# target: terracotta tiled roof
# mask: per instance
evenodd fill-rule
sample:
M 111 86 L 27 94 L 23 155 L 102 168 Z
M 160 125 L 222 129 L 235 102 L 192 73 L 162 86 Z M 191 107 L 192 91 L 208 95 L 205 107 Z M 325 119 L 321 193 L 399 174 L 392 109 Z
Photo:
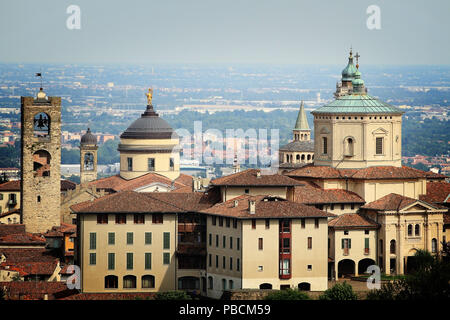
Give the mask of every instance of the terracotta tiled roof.
M 427 202 L 411 198 L 400 195 L 399 194 L 391 193 L 379 199 L 369 203 L 360 208 L 367 209 L 377 210 L 384 211 L 392 211 L 401 210 L 410 205 L 416 202 Z M 429 205 L 435 208 L 440 209 L 444 209 L 446 208 L 440 205 L 427 203 Z
M 31 245 L 44 246 L 45 244 L 45 238 L 29 233 L 20 233 L 18 234 L 11 234 L 0 237 L 0 245 Z
M 6 293 L 6 298 L 9 299 L 14 300 L 18 299 L 29 300 L 43 299 L 47 293 L 49 300 L 54 299 L 59 297 L 62 298 L 72 294 L 75 294 L 79 291 L 73 290 L 68 290 L 67 286 L 65 282 L 58 282 L 36 281 L 13 281 L 9 282 L 0 282 L 0 287 L 5 289 Z
M 21 180 L 13 180 L 15 181 L 11 181 L 0 184 L 0 191 L 15 191 L 19 192 L 21 187 Z M 61 191 L 65 191 L 71 189 L 75 189 L 76 185 L 74 182 L 67 180 L 61 180 L 60 185 L 60 189 Z
M 98 189 L 102 189 L 111 190 L 116 192 L 123 191 L 132 191 L 151 184 L 154 183 L 161 183 L 169 186 L 169 188 L 173 184 L 174 190 L 185 187 L 190 186 L 192 191 L 192 177 L 184 174 L 180 174 L 178 178 L 173 181 L 167 177 L 154 173 L 148 173 L 144 175 L 130 180 L 123 179 L 120 175 L 116 175 L 96 180 L 89 183 L 89 186 L 94 186 Z
M 216 179 L 211 181 L 211 185 L 222 186 L 283 186 L 293 186 L 298 185 L 297 181 L 286 176 L 275 174 L 269 175 L 261 174 L 258 178 L 257 173 L 261 171 L 258 169 L 249 169 L 244 171 L 233 174 Z
M 363 199 L 354 192 L 348 191 L 341 189 L 323 189 L 311 182 L 304 181 L 302 186 L 296 186 L 294 192 L 294 201 L 296 202 L 308 204 L 349 203 L 365 203 L 364 199 Z
M 11 264 L 8 261 L 0 264 L 0 268 L 2 269 L 14 271 L 19 271 L 23 275 L 52 275 L 55 271 L 59 259 L 54 259 L 53 261 L 33 262 L 20 262 Z
M 25 233 L 25 225 L 23 224 L 0 224 L 0 237 L 7 235 L 14 234 L 23 233 L 21 234 Z
M 334 217 L 334 215 L 300 203 L 292 202 L 286 200 L 278 197 L 241 195 L 241 196 L 232 199 L 222 203 L 219 203 L 208 209 L 202 210 L 201 213 L 238 218 L 283 218 L 326 217 Z M 249 208 L 249 201 L 251 200 L 255 201 L 255 213 L 250 215 Z
M 355 214 L 344 214 L 340 215 L 333 219 L 328 222 L 328 226 L 337 229 L 360 229 L 358 228 L 365 229 L 375 229 L 380 226 L 375 222 L 358 214 L 354 213 Z
M 169 192 L 159 192 L 142 193 L 131 191 L 125 191 L 117 193 L 111 194 L 97 199 L 93 201 L 88 201 L 70 206 L 74 212 L 83 213 L 149 213 L 153 212 L 158 213 L 179 213 L 189 211 L 197 211 L 211 206 L 218 201 L 217 196 L 213 193 L 178 193 L 174 194 Z
M 449 178 L 448 176 L 441 174 L 430 171 L 426 171 L 425 173 L 427 177 L 428 180 L 444 180 Z
M 0 184 L 0 191 L 20 191 L 20 180 L 12 180 L 14 181 L 10 181 Z
M 445 213 L 443 216 L 444 225 L 445 224 L 450 224 L 450 213 Z
M 51 255 L 49 251 L 43 248 L 0 248 L 0 255 L 5 255 L 7 263 L 12 264 L 24 262 L 41 262 L 54 261 L 55 257 Z
M 61 223 L 61 225 L 59 226 L 54 226 L 51 230 L 47 231 L 44 235 L 46 237 L 63 237 L 65 233 L 66 234 L 71 234 L 76 233 L 76 225 Z
M 387 166 L 377 166 L 359 169 L 337 169 L 325 166 L 319 166 L 309 165 L 292 171 L 286 174 L 291 177 L 305 178 L 332 179 L 343 179 L 347 178 L 354 179 L 406 179 L 427 178 L 427 174 L 426 172 L 405 166 L 401 167 Z
M 427 182 L 427 191 L 426 195 L 420 195 L 419 198 L 424 201 L 432 203 L 450 203 L 450 183 L 444 182 Z

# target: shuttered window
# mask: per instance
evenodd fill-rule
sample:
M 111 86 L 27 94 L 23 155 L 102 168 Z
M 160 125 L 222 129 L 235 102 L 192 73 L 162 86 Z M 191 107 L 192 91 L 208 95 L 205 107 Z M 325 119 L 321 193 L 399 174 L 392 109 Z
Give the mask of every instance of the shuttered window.
M 90 248 L 91 250 L 95 250 L 96 248 L 96 233 L 90 233 Z
M 163 249 L 170 249 L 170 232 L 164 232 L 163 235 Z
M 90 253 L 90 265 L 96 265 L 96 253 Z
M 151 270 L 152 265 L 151 260 L 152 254 L 150 253 L 145 253 L 145 269 L 149 270 L 150 268 Z
M 380 155 L 383 154 L 383 138 L 381 137 L 377 137 L 376 140 L 376 154 Z
M 166 264 L 170 264 L 170 253 L 163 253 L 163 264 L 168 265 Z
M 108 244 L 110 245 L 114 245 L 115 243 L 115 233 L 111 232 L 109 233 L 108 234 Z
M 365 249 L 369 249 L 369 238 L 365 238 Z
M 127 232 L 127 244 L 129 245 L 133 244 L 133 233 L 131 232 Z
M 152 243 L 152 233 L 150 232 L 146 232 L 145 235 L 145 244 L 147 244 L 147 245 Z
M 127 253 L 126 256 L 126 261 L 127 269 L 129 270 L 133 269 L 133 253 Z
M 115 268 L 115 254 L 113 253 L 108 253 L 108 270 L 114 270 Z

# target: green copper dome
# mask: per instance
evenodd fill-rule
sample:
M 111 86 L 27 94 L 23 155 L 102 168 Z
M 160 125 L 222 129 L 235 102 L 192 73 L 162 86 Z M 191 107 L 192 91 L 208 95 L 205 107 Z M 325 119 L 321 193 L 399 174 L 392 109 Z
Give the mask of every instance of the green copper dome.
M 356 72 L 358 71 L 356 67 L 353 63 L 353 58 L 352 51 L 350 51 L 349 60 L 347 66 L 343 69 L 342 74 L 342 80 L 345 81 L 351 81 L 353 78 Z
M 311 113 L 315 115 L 318 114 L 394 114 L 399 115 L 405 113 L 400 109 L 388 104 L 377 99 L 376 98 L 366 94 L 352 94 L 339 97 L 330 103 L 318 108 Z

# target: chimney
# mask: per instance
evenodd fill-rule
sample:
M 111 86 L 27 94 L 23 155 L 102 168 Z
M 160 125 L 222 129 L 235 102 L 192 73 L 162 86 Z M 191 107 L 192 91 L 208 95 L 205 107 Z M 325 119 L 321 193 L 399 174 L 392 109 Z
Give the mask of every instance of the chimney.
M 255 214 L 255 210 L 256 204 L 255 200 L 249 200 L 249 213 L 251 214 Z

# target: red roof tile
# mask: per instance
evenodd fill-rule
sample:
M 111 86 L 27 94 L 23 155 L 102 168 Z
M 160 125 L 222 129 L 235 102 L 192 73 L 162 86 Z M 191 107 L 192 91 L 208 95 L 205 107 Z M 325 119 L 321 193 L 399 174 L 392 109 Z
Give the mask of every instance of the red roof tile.
M 21 234 L 11 234 L 0 237 L 0 245 L 6 246 L 5 245 L 11 246 L 12 245 L 30 245 L 45 246 L 45 238 L 29 233 L 23 233 Z
M 302 186 L 296 186 L 294 192 L 294 202 L 309 204 L 348 203 L 365 203 L 364 199 L 363 199 L 354 192 L 348 191 L 341 189 L 323 189 L 311 182 L 304 181 Z
M 25 232 L 25 225 L 23 224 L 0 224 L 0 237 L 7 235 L 14 234 L 22 233 L 23 235 Z
M 375 229 L 379 227 L 377 223 L 369 219 L 358 214 L 342 214 L 333 219 L 328 222 L 328 226 L 337 229 Z
M 13 180 L 15 181 L 10 181 L 0 184 L 0 191 L 20 191 L 20 180 Z
M 31 262 L 27 262 L 9 263 L 8 261 L 0 264 L 1 269 L 17 271 L 24 275 L 52 275 L 55 271 L 59 259 L 54 259 L 53 261 Z
M 0 282 L 0 287 L 6 290 L 6 299 L 13 300 L 21 299 L 26 300 L 40 300 L 44 299 L 44 295 L 48 295 L 48 299 L 50 300 L 58 298 L 62 298 L 72 294 L 75 294 L 79 291 L 73 290 L 68 290 L 67 286 L 65 282 L 58 282 L 36 281 L 13 281 L 9 282 Z
M 397 194 L 391 193 L 379 199 L 369 203 L 360 208 L 367 209 L 377 210 L 384 211 L 392 211 L 401 210 L 416 202 L 421 202 L 421 200 L 414 199 Z M 431 204 L 427 203 L 433 207 L 439 209 L 446 208 L 436 204 Z
M 260 169 L 249 169 L 244 171 L 233 174 L 216 179 L 211 181 L 211 184 L 217 186 L 262 186 L 260 187 L 269 186 L 294 186 L 299 184 L 297 181 L 286 176 L 281 175 L 277 174 L 268 175 L 262 174 L 259 175 L 256 173 L 260 172 Z
M 439 203 L 441 204 L 446 203 L 450 203 L 450 183 L 444 182 L 427 182 L 427 191 L 426 195 L 420 195 L 420 199 L 427 202 L 432 203 Z
M 201 213 L 238 218 L 284 218 L 325 217 L 334 217 L 334 215 L 300 203 L 292 202 L 278 197 L 242 195 L 225 202 L 219 203 L 208 209 L 202 210 Z M 255 201 L 255 213 L 251 214 L 249 211 L 249 201 L 251 200 Z
M 43 248 L 0 248 L 0 256 L 3 255 L 6 257 L 6 262 L 10 264 L 25 262 L 41 262 L 54 261 L 55 257 L 51 255 L 49 251 Z

